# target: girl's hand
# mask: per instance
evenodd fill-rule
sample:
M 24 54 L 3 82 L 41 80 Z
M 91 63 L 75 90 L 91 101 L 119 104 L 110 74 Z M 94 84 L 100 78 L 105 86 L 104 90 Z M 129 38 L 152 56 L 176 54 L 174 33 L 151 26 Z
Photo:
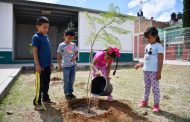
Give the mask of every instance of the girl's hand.
M 41 73 L 41 66 L 40 65 L 36 65 L 36 72 Z
M 160 80 L 161 78 L 161 73 L 157 73 L 157 80 Z
M 111 79 L 111 77 L 107 77 L 107 81 L 110 81 Z
M 140 63 L 134 66 L 136 67 L 133 67 L 137 70 L 141 67 L 141 63 Z
M 96 73 L 96 76 L 101 76 L 100 72 L 98 70 Z

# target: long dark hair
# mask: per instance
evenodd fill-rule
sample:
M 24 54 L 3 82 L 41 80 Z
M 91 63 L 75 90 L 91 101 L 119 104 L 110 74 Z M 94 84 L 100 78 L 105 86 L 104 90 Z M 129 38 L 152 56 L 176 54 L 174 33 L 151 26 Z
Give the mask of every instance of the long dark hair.
M 144 37 L 147 38 L 148 38 L 148 35 L 150 35 L 154 37 L 156 37 L 156 40 L 159 44 L 160 43 L 160 39 L 158 33 L 158 29 L 157 31 L 156 27 L 151 27 L 147 28 L 147 29 L 144 33 Z

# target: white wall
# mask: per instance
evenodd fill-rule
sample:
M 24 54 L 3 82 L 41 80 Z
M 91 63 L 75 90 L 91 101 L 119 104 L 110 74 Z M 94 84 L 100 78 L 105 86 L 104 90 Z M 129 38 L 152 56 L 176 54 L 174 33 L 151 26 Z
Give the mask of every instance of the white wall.
M 0 51 L 12 51 L 13 43 L 12 45 L 13 39 L 13 5 L 9 3 L 4 3 L 0 2 Z
M 78 17 L 79 25 L 79 30 L 78 28 L 79 34 L 79 51 L 83 52 L 83 51 L 85 52 L 90 50 L 90 44 L 87 43 L 87 41 L 91 31 L 89 27 L 90 27 L 88 23 L 88 19 L 85 12 L 79 12 L 79 19 Z M 113 34 L 118 38 L 119 38 L 121 46 L 121 52 L 133 53 L 133 40 L 134 22 L 132 21 L 128 21 L 123 24 L 119 26 L 131 32 L 128 34 L 119 34 L 111 32 L 108 32 Z M 94 46 L 94 50 L 102 50 L 106 48 L 104 44 L 99 41 L 97 41 Z M 95 16 L 99 16 L 98 15 L 93 13 L 89 13 L 89 15 Z M 101 27 L 97 25 L 96 28 L 100 28 Z

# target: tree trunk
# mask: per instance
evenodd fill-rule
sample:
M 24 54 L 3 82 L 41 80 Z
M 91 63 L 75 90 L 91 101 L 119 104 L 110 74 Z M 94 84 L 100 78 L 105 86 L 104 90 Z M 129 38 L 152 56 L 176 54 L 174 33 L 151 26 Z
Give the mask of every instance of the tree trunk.
M 185 29 L 183 33 L 184 35 L 184 44 L 185 46 L 188 50 L 188 56 L 187 60 L 190 61 L 190 0 L 183 0 L 183 7 L 184 5 L 183 14 L 183 25 L 184 29 Z

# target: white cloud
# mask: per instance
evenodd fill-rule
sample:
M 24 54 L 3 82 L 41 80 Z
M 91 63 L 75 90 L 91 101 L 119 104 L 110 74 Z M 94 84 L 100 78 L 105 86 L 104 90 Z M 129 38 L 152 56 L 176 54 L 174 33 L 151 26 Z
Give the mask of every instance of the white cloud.
M 168 13 L 172 11 L 170 10 L 174 10 L 176 4 L 176 0 L 154 0 L 146 1 L 148 0 L 143 0 L 141 1 L 145 2 L 142 7 L 142 10 L 145 17 L 149 19 L 152 17 L 156 18 L 157 21 L 157 19 L 162 20 L 162 18 L 164 18 L 168 20 L 169 16 L 170 18 L 170 13 Z M 139 4 L 139 0 L 131 0 L 128 4 L 129 9 L 131 6 L 131 8 L 134 7 L 134 6 Z
M 135 7 L 135 6 L 139 6 L 139 4 L 141 0 L 132 0 L 128 3 L 128 7 L 129 9 Z M 147 0 L 142 0 L 142 2 L 145 2 L 149 0 Z
M 132 12 L 128 12 L 127 15 L 136 16 L 136 13 Z
M 171 12 L 165 12 L 161 14 L 157 19 L 157 21 L 168 22 L 170 19 Z
M 158 0 L 160 1 L 156 0 L 152 0 L 151 2 L 148 2 L 143 5 L 142 9 L 144 13 L 144 16 L 148 18 L 153 17 L 157 17 L 158 15 L 159 14 L 163 12 L 165 12 L 169 10 L 174 9 L 174 8 L 176 4 L 176 0 Z

